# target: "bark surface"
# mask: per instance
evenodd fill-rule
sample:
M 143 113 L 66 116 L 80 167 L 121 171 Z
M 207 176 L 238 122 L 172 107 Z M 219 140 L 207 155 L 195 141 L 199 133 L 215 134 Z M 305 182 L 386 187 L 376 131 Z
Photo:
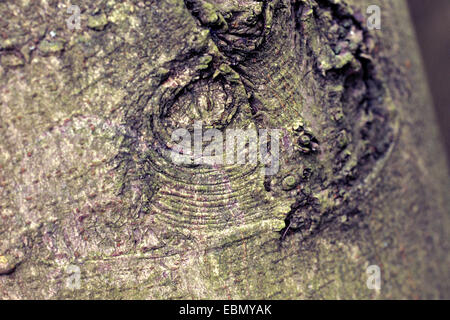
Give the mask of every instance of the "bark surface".
M 20 1 L 0 2 L 0 298 L 125 298 L 172 299 L 227 298 L 276 299 L 449 298 L 449 177 L 407 9 L 404 1 L 308 0 L 227 0 L 93 1 L 81 4 L 81 29 L 68 29 L 68 1 Z M 275 175 L 266 174 L 262 162 L 219 166 L 175 164 L 169 155 L 174 146 L 170 133 L 177 128 L 193 129 L 194 122 L 202 120 L 204 128 L 229 129 L 281 129 L 279 169 Z M 382 9 L 381 30 L 368 30 L 366 8 L 377 3 Z M 366 267 L 377 264 L 381 270 L 381 290 L 368 289 Z M 69 287 L 77 267 L 81 271 L 80 288 Z

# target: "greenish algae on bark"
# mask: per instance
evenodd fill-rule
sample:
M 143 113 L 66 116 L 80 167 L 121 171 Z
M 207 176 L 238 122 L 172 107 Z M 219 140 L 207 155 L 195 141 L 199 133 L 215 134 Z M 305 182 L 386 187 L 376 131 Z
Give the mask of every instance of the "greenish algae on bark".
M 5 298 L 146 298 L 150 299 L 201 298 L 301 299 L 322 298 L 448 298 L 448 176 L 405 3 L 398 1 L 220 1 L 178 0 L 121 2 L 110 0 L 81 5 L 81 30 L 71 30 L 66 26 L 67 6 L 56 1 L 9 1 L 1 4 L 0 69 L 0 195 L 0 297 Z M 163 152 L 169 141 L 171 129 L 181 121 L 191 122 L 197 119 L 219 128 L 279 128 L 284 133 L 278 174 L 268 177 L 261 174 L 261 165 L 214 167 L 176 167 Z M 368 31 L 364 23 L 365 9 L 376 2 L 382 7 L 382 30 Z M 367 266 L 379 265 L 382 273 L 381 291 L 367 289 Z M 79 290 L 67 286 L 70 265 L 79 266 L 82 276 Z M 221 112 L 209 112 L 202 102 L 208 100 Z

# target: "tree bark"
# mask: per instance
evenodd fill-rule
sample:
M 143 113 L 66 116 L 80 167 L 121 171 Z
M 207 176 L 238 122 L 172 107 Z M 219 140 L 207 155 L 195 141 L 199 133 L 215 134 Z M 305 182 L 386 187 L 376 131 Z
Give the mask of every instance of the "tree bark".
M 5 299 L 122 298 L 171 299 L 227 298 L 282 299 L 449 298 L 448 173 L 416 44 L 404 1 L 309 0 L 241 1 L 198 0 L 122 1 L 110 0 L 81 4 L 80 29 L 72 29 L 68 1 L 0 2 L 0 151 L 0 297 Z M 200 119 L 206 129 L 281 129 L 279 169 L 274 175 L 264 174 L 264 164 L 226 165 L 177 165 L 170 159 L 172 129 L 189 128 Z M 382 7 L 381 30 L 368 30 L 366 8 L 374 3 Z M 381 288 L 375 291 L 367 286 L 371 264 L 381 269 Z M 73 285 L 79 267 L 79 285 Z

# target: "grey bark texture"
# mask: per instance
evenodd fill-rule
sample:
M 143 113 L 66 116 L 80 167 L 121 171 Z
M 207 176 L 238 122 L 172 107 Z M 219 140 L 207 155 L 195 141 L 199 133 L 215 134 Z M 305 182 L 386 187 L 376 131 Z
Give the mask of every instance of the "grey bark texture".
M 22 1 L 0 2 L 0 297 L 4 299 L 201 299 L 400 299 L 449 298 L 449 176 L 407 8 L 403 1 L 309 0 L 228 0 L 95 1 L 74 4 L 80 7 L 80 28 L 68 28 L 76 23 L 68 1 Z M 279 169 L 274 175 L 264 174 L 264 164 L 210 166 L 202 164 L 176 165 L 169 156 L 174 147 L 170 132 L 181 127 L 191 130 L 194 122 L 201 120 L 205 128 L 226 129 L 277 129 L 281 131 Z M 381 30 L 369 30 L 367 7 L 375 4 L 381 8 Z M 381 288 L 375 291 L 367 286 L 369 265 L 381 268 Z

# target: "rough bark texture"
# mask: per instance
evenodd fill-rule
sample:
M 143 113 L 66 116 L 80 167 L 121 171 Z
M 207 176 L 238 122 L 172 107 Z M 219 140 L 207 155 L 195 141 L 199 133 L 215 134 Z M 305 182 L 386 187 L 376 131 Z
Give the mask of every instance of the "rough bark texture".
M 81 6 L 81 29 L 71 31 L 66 25 L 68 1 L 20 1 L 0 2 L 0 189 L 0 298 L 206 298 L 299 299 L 322 298 L 449 298 L 448 174 L 406 6 L 403 1 L 307 0 L 234 0 L 92 1 Z M 281 128 L 280 169 L 276 175 L 265 175 L 261 165 L 191 166 L 175 165 L 167 154 L 171 149 L 170 133 L 177 127 L 191 128 L 195 120 L 202 120 L 206 128 Z M 381 30 L 367 30 L 365 21 L 368 4 L 379 4 L 383 11 Z M 368 290 L 366 267 L 378 264 L 382 273 L 381 291 Z M 69 265 L 81 267 L 81 289 L 69 289 L 66 284 Z

